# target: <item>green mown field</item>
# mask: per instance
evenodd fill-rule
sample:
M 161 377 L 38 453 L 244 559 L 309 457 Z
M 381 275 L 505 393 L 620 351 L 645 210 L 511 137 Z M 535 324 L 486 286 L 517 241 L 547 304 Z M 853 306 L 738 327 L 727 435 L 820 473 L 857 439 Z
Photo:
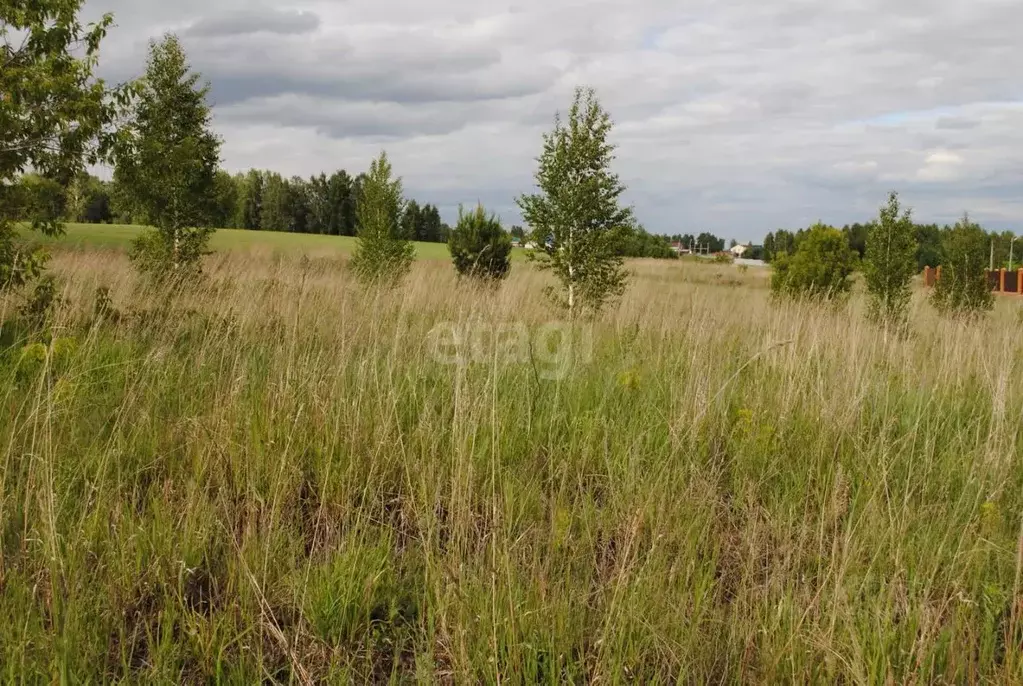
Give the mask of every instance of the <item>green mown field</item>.
M 209 247 L 214 251 L 247 251 L 268 252 L 289 255 L 305 254 L 315 256 L 350 255 L 356 244 L 356 239 L 352 237 L 239 230 L 233 229 L 218 229 L 213 236 Z M 126 250 L 134 238 L 146 229 L 140 226 L 93 224 L 67 224 L 65 236 L 50 238 L 26 231 L 25 235 L 34 241 L 58 248 L 113 248 Z M 446 244 L 435 243 L 415 243 L 417 255 L 420 259 L 450 259 Z

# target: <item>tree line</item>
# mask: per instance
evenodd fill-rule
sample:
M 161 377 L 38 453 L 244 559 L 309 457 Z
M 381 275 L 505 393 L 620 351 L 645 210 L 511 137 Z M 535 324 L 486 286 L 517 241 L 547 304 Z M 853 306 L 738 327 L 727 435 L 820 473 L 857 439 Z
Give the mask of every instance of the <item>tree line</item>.
M 366 177 L 365 173 L 352 175 L 343 170 L 306 179 L 297 176 L 286 178 L 274 171 L 252 169 L 245 173 L 232 174 L 220 169 L 215 174 L 210 217 L 211 225 L 222 228 L 350 236 L 357 235 L 356 209 Z M 19 180 L 25 192 L 38 200 L 22 208 L 20 219 L 28 219 L 43 201 L 52 203 L 51 211 L 65 221 L 75 223 L 151 224 L 144 209 L 134 204 L 121 174 L 115 168 L 114 181 L 105 181 L 84 171 L 65 186 L 36 174 L 25 174 Z M 426 242 L 445 242 L 451 229 L 442 220 L 436 205 L 409 200 L 401 216 L 395 219 L 403 234 L 411 240 Z
M 343 170 L 304 179 L 297 176 L 286 178 L 274 171 L 253 169 L 244 173 L 232 174 L 218 169 L 214 178 L 211 224 L 218 228 L 305 233 L 341 236 L 358 235 L 357 207 L 368 174 L 352 175 Z M 29 221 L 41 205 L 49 204 L 48 213 L 70 223 L 150 225 L 144 209 L 133 205 L 129 191 L 116 173 L 113 181 L 107 181 L 83 171 L 65 186 L 34 173 L 23 174 L 18 182 L 34 201 L 22 207 L 18 219 Z M 452 229 L 441 217 L 438 206 L 429 203 L 421 205 L 413 199 L 407 201 L 400 216 L 393 218 L 403 237 L 420 242 L 447 243 Z M 623 237 L 617 252 L 628 258 L 674 259 L 678 256 L 671 248 L 671 241 L 683 238 L 650 233 L 641 224 L 630 228 Z M 520 226 L 511 226 L 510 236 L 526 243 L 526 231 Z M 724 240 L 701 233 L 701 243 L 724 246 Z
M 912 222 L 915 267 L 918 272 L 929 266 L 936 267 L 945 264 L 948 260 L 945 246 L 948 236 L 957 226 L 951 224 L 941 225 L 934 223 L 924 224 Z M 768 233 L 764 240 L 763 254 L 765 261 L 774 263 L 782 254 L 793 255 L 814 226 L 793 231 L 782 229 Z M 993 263 L 994 268 L 1010 268 L 1010 258 L 1012 258 L 1012 269 L 1021 266 L 1019 246 L 1013 246 L 1014 236 L 1012 231 L 996 232 L 986 232 L 989 249 L 989 264 Z M 878 221 L 874 220 L 866 223 L 847 224 L 839 229 L 852 253 L 856 264 L 866 259 L 869 232 L 876 229 Z
M 862 270 L 867 291 L 869 318 L 883 327 L 886 333 L 905 334 L 908 329 L 912 279 L 918 272 L 921 261 L 936 255 L 944 271 L 930 296 L 931 302 L 939 312 L 958 317 L 973 317 L 993 307 L 993 298 L 987 276 L 989 247 L 998 235 L 988 233 L 966 214 L 954 225 L 935 231 L 933 226 L 913 223 L 911 210 L 902 207 L 897 193 L 891 192 L 887 204 L 880 208 L 877 219 L 867 224 L 839 229 L 820 223 L 794 233 L 783 231 L 770 235 L 772 272 L 771 289 L 778 296 L 815 300 L 833 300 L 843 298 L 852 288 L 851 274 L 857 269 Z M 861 254 L 854 246 L 849 236 L 862 235 L 862 227 L 866 227 Z M 936 245 L 921 244 L 921 235 L 929 238 L 936 234 L 941 242 Z

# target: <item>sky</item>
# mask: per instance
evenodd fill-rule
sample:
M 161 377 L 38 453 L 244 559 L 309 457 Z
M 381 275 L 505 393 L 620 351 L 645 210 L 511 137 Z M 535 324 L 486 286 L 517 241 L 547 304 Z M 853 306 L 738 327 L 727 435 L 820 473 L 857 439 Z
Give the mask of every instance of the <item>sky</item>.
M 535 161 L 556 112 L 568 110 L 575 87 L 592 86 L 615 121 L 616 171 L 629 188 L 624 198 L 647 230 L 667 234 L 712 231 L 726 238 L 757 242 L 771 229 L 804 227 L 816 221 L 839 225 L 872 218 L 890 190 L 897 190 L 918 221 L 952 223 L 965 211 L 988 228 L 1023 230 L 1023 3 L 1017 0 L 398 0 L 86 0 L 86 19 L 112 12 L 116 25 L 102 47 L 100 74 L 112 82 L 129 79 L 143 72 L 148 41 L 169 31 L 179 34 L 193 66 L 211 85 L 216 130 L 222 137 L 225 169 L 269 168 L 288 176 L 363 170 L 386 149 L 409 197 L 438 205 L 449 222 L 460 206 L 481 202 L 509 225 L 520 221 L 514 198 L 534 190 Z

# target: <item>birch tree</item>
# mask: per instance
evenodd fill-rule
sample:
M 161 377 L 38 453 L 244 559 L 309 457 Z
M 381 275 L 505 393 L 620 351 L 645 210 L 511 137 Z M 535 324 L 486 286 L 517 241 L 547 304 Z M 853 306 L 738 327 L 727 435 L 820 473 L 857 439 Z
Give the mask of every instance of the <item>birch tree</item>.
M 211 131 L 211 112 L 207 100 L 209 84 L 200 84 L 200 75 L 191 71 L 181 44 L 175 36 L 169 34 L 160 42 L 151 42 L 146 72 L 137 87 L 138 97 L 130 117 L 121 130 L 116 152 L 115 180 L 139 214 L 145 216 L 156 231 L 143 234 L 133 247 L 132 258 L 142 271 L 160 275 L 198 269 L 200 259 L 206 252 L 216 206 L 216 175 L 219 163 L 220 139 Z
M 939 311 L 953 317 L 976 317 L 993 308 L 994 298 L 987 274 L 989 256 L 990 236 L 965 213 L 954 227 L 944 233 L 943 240 L 944 257 L 941 276 L 936 284 L 931 297 L 933 303 Z
M 619 248 L 633 222 L 632 209 L 620 206 L 620 197 L 626 188 L 611 170 L 615 148 L 608 140 L 613 124 L 610 115 L 601 107 L 594 89 L 576 89 L 567 122 L 556 114 L 553 130 L 543 137 L 543 148 L 535 178 L 539 193 L 521 196 L 517 201 L 524 219 L 531 227 L 530 242 L 534 245 L 530 255 L 540 268 L 551 270 L 562 284 L 561 292 L 551 289 L 549 293 L 573 315 L 583 307 L 597 312 L 608 302 L 624 293 L 627 278 Z
M 910 210 L 902 211 L 897 193 L 892 192 L 886 205 L 880 209 L 878 220 L 869 226 L 866 241 L 864 273 L 870 300 L 869 311 L 872 318 L 887 329 L 903 330 L 907 324 L 911 290 L 910 285 L 916 269 L 916 255 L 918 248 L 915 229 Z

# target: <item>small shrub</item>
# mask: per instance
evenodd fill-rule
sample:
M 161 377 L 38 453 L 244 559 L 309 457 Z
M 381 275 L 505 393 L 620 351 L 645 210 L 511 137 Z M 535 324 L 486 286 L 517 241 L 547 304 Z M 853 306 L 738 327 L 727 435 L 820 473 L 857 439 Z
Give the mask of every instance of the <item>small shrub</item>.
M 166 232 L 154 231 L 144 232 L 133 241 L 129 253 L 129 259 L 141 273 L 157 279 L 193 277 L 201 273 L 201 257 L 210 254 L 207 245 L 211 230 L 194 230 L 178 234 L 176 247 L 173 239 L 168 239 Z
M 510 269 L 511 240 L 510 235 L 504 231 L 496 216 L 487 214 L 482 204 L 467 214 L 460 207 L 458 223 L 450 235 L 448 245 L 455 268 L 460 276 L 483 280 L 497 281 L 506 277 Z
M 867 236 L 864 274 L 869 296 L 869 312 L 872 319 L 886 326 L 904 330 L 908 319 L 908 309 L 911 295 L 910 284 L 916 269 L 916 256 L 918 249 L 915 227 L 909 210 L 902 212 L 897 194 L 893 192 L 889 196 L 887 205 L 881 208 L 878 220 L 870 225 Z
M 415 257 L 415 250 L 412 242 L 402 237 L 399 222 L 403 209 L 402 185 L 401 180 L 392 178 L 392 166 L 384 152 L 379 158 L 373 161 L 364 182 L 357 208 L 358 233 L 357 245 L 350 264 L 361 281 L 368 284 L 396 284 L 406 277 L 410 271 Z
M 807 297 L 817 299 L 829 299 L 845 294 L 851 289 L 850 276 L 853 270 L 854 257 L 846 236 L 840 230 L 818 223 L 809 229 L 793 255 L 782 253 L 776 256 L 771 284 L 772 291 L 776 294 L 792 297 Z
M 966 215 L 944 236 L 943 247 L 945 258 L 942 265 L 942 274 L 935 286 L 932 296 L 932 302 L 939 311 L 952 316 L 974 316 L 993 308 L 993 297 L 987 278 L 989 237 L 983 229 Z

